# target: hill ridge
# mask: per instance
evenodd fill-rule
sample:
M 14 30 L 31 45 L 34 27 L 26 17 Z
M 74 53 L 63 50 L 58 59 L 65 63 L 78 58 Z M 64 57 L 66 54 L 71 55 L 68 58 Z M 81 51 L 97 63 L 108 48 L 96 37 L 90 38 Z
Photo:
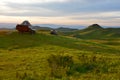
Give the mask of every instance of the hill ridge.
M 89 30 L 94 29 L 105 29 L 98 24 L 93 24 L 89 26 L 85 29 L 91 29 Z
M 120 38 L 120 28 L 104 28 L 97 24 L 93 24 L 84 29 L 75 31 L 70 33 L 65 33 L 65 35 L 70 36 L 72 36 L 78 38 L 91 39 L 100 39 L 113 38 Z

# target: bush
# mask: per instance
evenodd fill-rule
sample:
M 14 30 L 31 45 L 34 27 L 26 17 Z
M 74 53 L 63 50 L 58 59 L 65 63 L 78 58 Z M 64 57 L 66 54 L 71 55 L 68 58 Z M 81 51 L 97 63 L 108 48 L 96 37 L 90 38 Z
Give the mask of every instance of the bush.
M 51 55 L 48 59 L 49 66 L 51 69 L 51 76 L 55 77 L 56 78 L 61 78 L 65 76 L 67 76 L 67 74 L 66 73 L 70 70 L 72 65 L 73 65 L 73 61 L 72 56 L 68 56 L 58 55 Z
M 108 72 L 109 67 L 107 67 L 109 66 L 104 64 L 108 64 L 103 60 L 105 59 L 100 58 L 99 60 L 99 58 L 95 56 L 90 56 L 92 57 L 88 56 L 82 55 L 78 57 L 78 61 L 80 62 L 76 62 L 74 61 L 72 56 L 64 55 L 51 55 L 48 59 L 49 66 L 51 71 L 50 74 L 52 77 L 56 78 L 60 78 L 60 79 L 64 77 L 68 78 L 67 77 L 80 75 L 82 73 L 94 72 L 97 73 L 103 72 L 104 73 Z

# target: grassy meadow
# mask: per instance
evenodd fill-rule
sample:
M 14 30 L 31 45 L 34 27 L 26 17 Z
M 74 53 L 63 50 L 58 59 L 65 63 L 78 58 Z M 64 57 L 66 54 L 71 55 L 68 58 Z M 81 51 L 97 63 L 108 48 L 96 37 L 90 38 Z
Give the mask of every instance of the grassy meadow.
M 4 31 L 0 31 L 0 80 L 120 80 L 120 38 L 108 39 L 81 39 L 64 36 L 58 35 L 51 35 L 46 32 L 42 32 L 40 31 L 33 35 L 27 34 L 20 34 L 16 31 L 12 33 L 8 34 L 8 33 Z

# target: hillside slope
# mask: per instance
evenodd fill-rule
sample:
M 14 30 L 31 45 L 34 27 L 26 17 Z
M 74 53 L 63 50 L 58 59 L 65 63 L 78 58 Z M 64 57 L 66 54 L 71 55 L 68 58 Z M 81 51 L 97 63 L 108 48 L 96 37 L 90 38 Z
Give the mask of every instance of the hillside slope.
M 120 38 L 120 28 L 103 28 L 99 25 L 98 24 L 94 24 L 89 26 L 88 27 L 88 28 L 81 30 L 76 31 L 68 33 L 64 33 L 65 35 L 69 36 L 78 37 L 76 38 L 90 39 L 105 39 L 116 38 Z
M 70 37 L 56 36 L 52 35 L 43 33 L 38 33 L 34 35 L 26 34 L 18 34 L 17 32 L 7 35 L 0 36 L 0 79 L 3 80 L 59 80 L 77 80 L 81 79 L 90 80 L 97 79 L 104 80 L 119 79 L 119 72 L 120 66 L 119 62 L 120 57 L 119 55 L 120 49 L 119 51 L 119 46 L 115 47 L 116 46 L 111 46 L 104 44 L 88 41 L 87 41 L 80 39 L 68 38 Z M 51 58 L 51 55 L 59 55 L 57 56 L 52 56 Z M 65 67 L 62 65 L 66 64 Z
M 92 52 L 97 52 L 95 51 L 102 52 L 108 52 L 113 53 L 110 51 L 111 49 L 109 46 L 102 44 L 92 42 L 88 41 L 86 41 L 78 39 L 64 37 L 60 36 L 56 36 L 48 34 L 40 33 L 39 35 L 39 33 L 34 35 L 24 34 L 23 35 L 15 33 L 16 34 L 4 35 L 6 36 L 1 36 L 0 43 L 1 44 L 0 48 L 7 49 L 18 48 L 18 49 L 30 47 L 35 47 L 43 45 L 52 45 L 64 47 L 74 49 L 89 51 L 91 51 L 91 49 L 93 49 Z

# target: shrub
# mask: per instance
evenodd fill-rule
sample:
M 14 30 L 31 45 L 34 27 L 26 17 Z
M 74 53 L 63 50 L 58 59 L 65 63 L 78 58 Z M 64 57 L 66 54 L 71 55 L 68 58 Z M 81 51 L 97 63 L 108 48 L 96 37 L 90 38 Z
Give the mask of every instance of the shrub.
M 108 72 L 109 67 L 105 61 L 103 60 L 105 59 L 100 58 L 99 60 L 99 58 L 95 56 L 90 56 L 92 57 L 88 56 L 82 55 L 78 57 L 78 62 L 76 62 L 74 61 L 72 56 L 64 55 L 52 55 L 46 60 L 48 60 L 49 66 L 51 70 L 50 75 L 55 78 L 60 78 L 60 79 L 64 77 L 66 77 L 66 78 L 71 76 L 75 76 L 74 77 L 81 74 L 82 73 L 86 73 L 91 72 L 100 73 L 100 72 L 104 73 Z
M 68 56 L 58 55 L 51 55 L 48 59 L 49 66 L 51 69 L 51 76 L 55 77 L 56 78 L 61 78 L 65 76 L 67 76 L 67 74 L 66 74 L 70 69 L 73 64 L 73 61 L 72 56 Z

